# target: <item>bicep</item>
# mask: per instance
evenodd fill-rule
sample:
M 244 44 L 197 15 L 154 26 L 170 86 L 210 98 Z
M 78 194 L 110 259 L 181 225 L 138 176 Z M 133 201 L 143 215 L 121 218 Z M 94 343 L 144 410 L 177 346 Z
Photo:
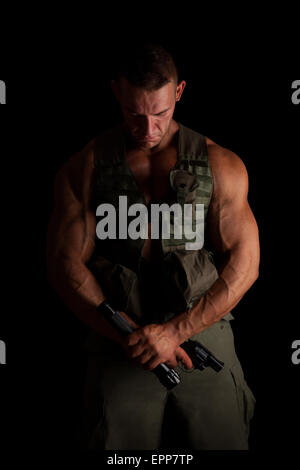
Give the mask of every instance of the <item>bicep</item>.
M 47 246 L 48 264 L 50 264 L 67 260 L 86 263 L 90 257 L 94 249 L 95 219 L 94 215 L 88 207 L 84 200 L 78 196 L 66 172 L 62 170 L 56 176 L 54 187 L 54 209 L 49 222 Z
M 214 192 L 208 214 L 208 234 L 211 246 L 216 255 L 221 257 L 235 250 L 240 250 L 252 258 L 257 262 L 259 255 L 259 248 L 258 227 L 248 201 L 248 176 L 246 168 L 240 159 L 232 153 L 224 165 L 219 168 L 219 173 L 215 170 L 214 185 Z
M 211 211 L 208 232 L 211 247 L 218 256 L 221 256 L 235 249 L 241 248 L 245 250 L 250 250 L 258 253 L 259 248 L 258 239 L 258 229 L 255 219 L 248 202 L 236 204 L 231 202 Z

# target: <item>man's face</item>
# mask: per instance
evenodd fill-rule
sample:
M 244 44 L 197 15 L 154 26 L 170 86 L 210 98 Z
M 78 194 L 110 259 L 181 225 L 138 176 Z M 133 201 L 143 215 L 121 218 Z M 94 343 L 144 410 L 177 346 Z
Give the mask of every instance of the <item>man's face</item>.
M 124 78 L 120 78 L 119 83 L 112 81 L 112 87 L 116 97 L 119 101 L 126 125 L 136 145 L 141 148 L 150 149 L 156 147 L 167 133 L 171 123 L 175 107 L 175 103 L 179 100 L 185 86 L 185 82 L 180 82 L 176 88 L 175 83 L 171 81 L 159 89 L 154 91 L 147 91 L 141 88 L 133 86 Z

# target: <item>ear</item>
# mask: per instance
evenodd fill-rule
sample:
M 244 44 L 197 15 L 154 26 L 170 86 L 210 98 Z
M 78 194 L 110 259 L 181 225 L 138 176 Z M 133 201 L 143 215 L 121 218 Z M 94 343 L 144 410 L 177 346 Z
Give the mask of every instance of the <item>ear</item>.
M 183 80 L 179 82 L 176 89 L 176 101 L 179 101 L 183 92 L 184 89 L 186 85 L 186 82 Z
M 117 100 L 120 101 L 120 96 L 118 83 L 114 80 L 111 80 L 111 87 L 114 94 Z

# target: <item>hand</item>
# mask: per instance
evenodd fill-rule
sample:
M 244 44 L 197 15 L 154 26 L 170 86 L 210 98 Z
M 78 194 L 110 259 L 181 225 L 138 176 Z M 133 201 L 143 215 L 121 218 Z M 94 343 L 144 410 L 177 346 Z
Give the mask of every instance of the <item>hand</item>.
M 191 360 L 187 353 L 179 346 L 178 340 L 174 333 L 174 330 L 168 328 L 167 324 L 151 324 L 144 327 L 139 328 L 124 339 L 124 346 L 128 356 L 136 362 L 142 365 L 145 370 L 152 370 L 160 364 L 164 363 L 174 368 L 178 366 L 178 361 L 181 361 L 188 370 L 194 367 Z

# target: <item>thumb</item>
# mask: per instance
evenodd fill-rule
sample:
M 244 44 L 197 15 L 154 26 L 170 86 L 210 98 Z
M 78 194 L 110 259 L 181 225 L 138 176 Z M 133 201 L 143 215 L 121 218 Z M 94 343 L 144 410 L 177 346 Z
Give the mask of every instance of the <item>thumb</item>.
M 176 351 L 176 358 L 182 362 L 187 369 L 191 369 L 193 368 L 193 364 L 191 359 L 182 347 L 178 347 Z

